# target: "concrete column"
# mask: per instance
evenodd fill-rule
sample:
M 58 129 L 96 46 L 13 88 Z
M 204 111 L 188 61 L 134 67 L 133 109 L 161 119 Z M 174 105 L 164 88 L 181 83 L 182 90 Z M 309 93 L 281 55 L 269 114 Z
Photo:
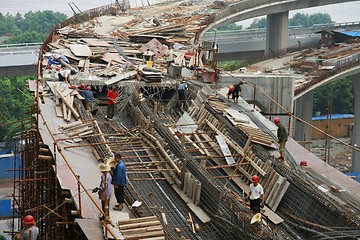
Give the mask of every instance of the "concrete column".
M 352 80 L 354 91 L 354 125 L 352 135 L 352 144 L 355 144 L 360 147 L 360 113 L 359 109 L 360 105 L 360 74 L 359 74 L 352 76 Z M 353 150 L 352 157 L 352 171 L 355 172 L 360 172 L 360 152 L 358 151 Z
M 266 40 L 266 44 L 265 55 L 267 56 L 271 56 L 273 57 L 277 55 L 280 56 L 286 53 L 286 49 L 288 45 L 288 17 L 289 13 L 288 11 L 286 12 L 279 13 L 267 15 L 267 19 Z
M 294 114 L 298 117 L 309 123 L 312 123 L 313 107 L 313 101 L 314 91 L 310 91 L 301 97 L 296 100 L 294 106 Z M 304 142 L 303 146 L 308 150 L 310 150 L 310 143 L 304 143 L 310 141 L 312 138 L 312 128 L 309 126 L 305 124 L 298 121 L 295 121 L 294 126 L 294 140 Z

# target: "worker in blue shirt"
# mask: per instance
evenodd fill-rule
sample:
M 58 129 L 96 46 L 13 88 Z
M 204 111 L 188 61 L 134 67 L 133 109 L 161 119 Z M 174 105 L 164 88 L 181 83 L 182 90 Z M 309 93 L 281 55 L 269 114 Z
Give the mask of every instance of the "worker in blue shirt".
M 81 96 L 85 98 L 84 101 L 84 103 L 86 110 L 91 111 L 93 111 L 93 102 L 94 96 L 92 91 L 91 90 L 91 86 L 87 86 L 86 89 L 79 89 L 79 92 Z
M 114 186 L 115 198 L 116 196 L 117 203 L 113 209 L 116 210 L 120 211 L 123 209 L 124 197 L 124 186 L 125 188 L 127 182 L 126 177 L 126 169 L 125 164 L 120 153 L 115 153 L 115 156 L 114 154 L 116 165 L 114 166 L 113 173 L 112 182 L 111 182 Z
M 178 98 L 180 102 L 181 106 L 180 104 L 181 108 L 180 106 L 181 109 L 184 108 L 186 100 L 186 97 L 185 92 L 188 88 L 186 83 L 185 80 L 181 80 L 183 81 L 179 84 L 178 89 Z

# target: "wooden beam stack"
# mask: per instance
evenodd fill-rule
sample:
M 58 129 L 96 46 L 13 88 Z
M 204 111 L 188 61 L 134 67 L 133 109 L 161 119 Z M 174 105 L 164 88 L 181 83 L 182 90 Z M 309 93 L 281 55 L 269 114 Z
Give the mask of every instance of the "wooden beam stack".
M 165 240 L 165 236 L 162 224 L 161 223 L 157 218 L 156 216 L 148 216 L 150 217 L 135 218 L 133 219 L 121 220 L 118 222 L 121 233 L 125 236 L 125 240 L 139 240 L 148 239 Z

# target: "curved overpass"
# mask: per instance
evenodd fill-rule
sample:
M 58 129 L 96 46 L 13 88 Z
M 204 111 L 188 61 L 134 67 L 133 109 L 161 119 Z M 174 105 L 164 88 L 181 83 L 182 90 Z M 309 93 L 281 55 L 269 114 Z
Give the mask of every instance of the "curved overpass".
M 285 12 L 293 10 L 315 7 L 319 6 L 335 4 L 355 1 L 359 0 L 289 0 L 285 1 L 277 0 L 258 0 L 256 1 L 249 0 L 245 1 L 242 1 L 231 5 L 216 15 L 213 22 L 207 25 L 200 34 L 201 36 L 207 31 L 215 27 L 222 26 L 231 23 L 249 19 L 261 16 Z

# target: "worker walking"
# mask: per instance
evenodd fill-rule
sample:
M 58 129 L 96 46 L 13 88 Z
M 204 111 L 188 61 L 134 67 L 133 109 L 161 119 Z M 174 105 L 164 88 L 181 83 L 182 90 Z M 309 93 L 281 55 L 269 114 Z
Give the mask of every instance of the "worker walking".
M 255 212 L 260 213 L 260 209 L 264 207 L 264 191 L 262 186 L 258 183 L 259 179 L 260 178 L 256 175 L 253 175 L 251 180 L 252 182 L 249 187 L 250 187 L 250 190 L 247 196 L 248 199 L 250 199 L 250 209 Z
M 284 126 L 281 123 L 279 118 L 275 118 L 274 121 L 275 125 L 278 127 L 277 134 L 277 135 L 279 146 L 280 157 L 279 158 L 281 162 L 284 162 L 284 157 L 285 145 L 288 139 L 288 135 L 286 130 Z
M 178 89 L 178 98 L 181 105 L 180 106 L 180 107 L 182 110 L 185 106 L 186 100 L 186 96 L 185 91 L 188 90 L 187 84 L 186 84 L 185 80 L 181 80 L 183 81 L 179 84 Z
M 107 94 L 107 114 L 106 118 L 110 120 L 113 118 L 115 110 L 116 98 L 118 97 L 118 93 L 115 88 L 114 90 L 113 87 L 109 86 L 109 90 Z
M 92 191 L 93 193 L 98 192 L 99 197 L 100 201 L 101 199 L 102 211 L 106 214 L 100 218 L 105 221 L 109 216 L 109 209 L 110 199 L 112 192 L 112 188 L 110 183 L 112 182 L 112 177 L 110 173 L 110 168 L 108 164 L 104 163 L 100 163 L 97 167 L 101 172 L 102 173 L 101 177 L 101 181 L 99 187 L 94 188 Z
M 240 83 L 230 86 L 227 94 L 228 102 L 230 98 L 230 94 L 231 95 L 233 100 L 234 100 L 234 103 L 237 103 L 238 101 L 238 99 L 240 95 L 241 89 L 240 85 L 244 84 L 243 83 L 243 81 L 238 82 Z
M 127 182 L 126 177 L 126 169 L 125 164 L 120 153 L 115 153 L 115 159 L 116 165 L 114 166 L 113 173 L 112 183 L 114 186 L 115 198 L 116 196 L 117 203 L 113 209 L 116 210 L 120 211 L 123 209 L 124 197 L 124 186 L 125 188 Z
M 14 239 L 17 240 L 36 240 L 38 236 L 39 232 L 39 230 L 35 223 L 34 217 L 31 215 L 26 215 L 23 220 L 23 222 L 24 230 L 20 233 L 15 235 Z

